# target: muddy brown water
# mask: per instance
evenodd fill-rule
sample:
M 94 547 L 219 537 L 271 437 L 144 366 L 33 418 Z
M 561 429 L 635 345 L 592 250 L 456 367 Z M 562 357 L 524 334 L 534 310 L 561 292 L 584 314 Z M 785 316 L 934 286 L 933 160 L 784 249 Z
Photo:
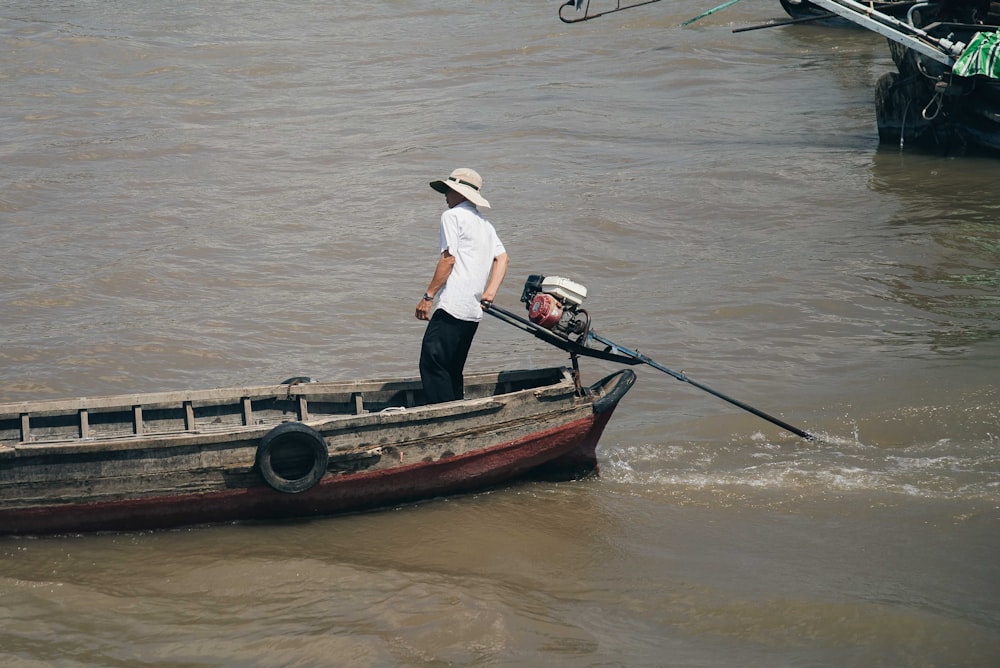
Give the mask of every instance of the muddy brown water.
M 812 444 L 647 366 L 616 414 L 600 446 L 601 477 L 576 483 L 534 483 L 347 517 L 145 533 L 0 540 L 0 658 L 9 666 L 425 666 L 937 666 L 989 666 L 1000 662 L 1000 389 L 1000 160 L 915 153 L 877 144 L 872 85 L 891 66 L 884 40 L 864 32 L 804 25 L 734 34 L 732 29 L 783 16 L 777 2 L 747 0 L 682 29 L 678 24 L 710 8 L 693 2 L 661 3 L 569 27 L 557 21 L 555 3 L 394 1 L 361 4 L 276 2 L 13 2 L 0 7 L 0 176 L 0 401 L 237 385 L 304 375 L 327 379 L 415 375 L 422 324 L 411 315 L 433 269 L 440 198 L 426 184 L 460 165 L 478 168 L 512 264 L 498 301 L 513 310 L 528 273 L 560 274 L 587 285 L 595 331 L 824 438 Z M 487 369 L 560 364 L 564 354 L 489 318 L 479 330 L 469 367 Z M 583 361 L 590 383 L 616 367 L 600 361 Z

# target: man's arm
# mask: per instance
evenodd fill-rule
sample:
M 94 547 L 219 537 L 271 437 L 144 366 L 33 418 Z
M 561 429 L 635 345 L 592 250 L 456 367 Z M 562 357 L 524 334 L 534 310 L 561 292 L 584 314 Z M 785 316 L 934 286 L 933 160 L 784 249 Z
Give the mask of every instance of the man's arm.
M 455 258 L 447 249 L 442 252 L 438 262 L 433 276 L 426 292 L 427 295 L 434 297 L 437 293 L 445 284 L 455 264 Z M 416 317 L 421 320 L 429 320 L 433 301 L 421 298 L 416 309 Z
M 508 254 L 505 252 L 494 258 L 489 278 L 487 285 L 482 294 L 481 301 L 492 303 L 498 291 L 506 273 L 509 261 Z

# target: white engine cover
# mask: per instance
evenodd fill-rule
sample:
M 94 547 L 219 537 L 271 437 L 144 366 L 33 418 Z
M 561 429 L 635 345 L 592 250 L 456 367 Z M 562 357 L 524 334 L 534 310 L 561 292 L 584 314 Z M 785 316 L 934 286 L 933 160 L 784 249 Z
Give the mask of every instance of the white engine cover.
M 541 287 L 542 292 L 550 294 L 559 299 L 574 305 L 579 306 L 585 299 L 587 295 L 587 289 L 582 285 L 566 278 L 558 277 L 546 277 L 542 280 Z

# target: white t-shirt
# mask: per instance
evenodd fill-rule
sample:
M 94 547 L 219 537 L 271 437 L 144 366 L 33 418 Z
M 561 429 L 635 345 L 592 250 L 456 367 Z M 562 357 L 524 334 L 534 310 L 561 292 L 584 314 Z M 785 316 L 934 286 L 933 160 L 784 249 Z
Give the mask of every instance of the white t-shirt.
M 437 307 L 442 308 L 455 318 L 470 321 L 480 321 L 483 316 L 480 301 L 492 268 L 494 258 L 506 252 L 492 225 L 470 202 L 466 201 L 442 213 L 439 236 L 440 252 L 447 250 L 455 257 L 455 263 L 445 285 L 437 294 Z

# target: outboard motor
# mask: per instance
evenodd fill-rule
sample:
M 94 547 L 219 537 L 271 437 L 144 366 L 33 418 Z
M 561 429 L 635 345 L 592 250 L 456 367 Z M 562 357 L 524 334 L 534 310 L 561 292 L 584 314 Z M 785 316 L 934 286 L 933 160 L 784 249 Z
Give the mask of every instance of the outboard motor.
M 529 321 L 567 339 L 585 342 L 590 326 L 590 318 L 588 312 L 580 307 L 587 294 L 587 288 L 567 278 L 530 275 L 526 281 L 520 300 L 527 306 Z

